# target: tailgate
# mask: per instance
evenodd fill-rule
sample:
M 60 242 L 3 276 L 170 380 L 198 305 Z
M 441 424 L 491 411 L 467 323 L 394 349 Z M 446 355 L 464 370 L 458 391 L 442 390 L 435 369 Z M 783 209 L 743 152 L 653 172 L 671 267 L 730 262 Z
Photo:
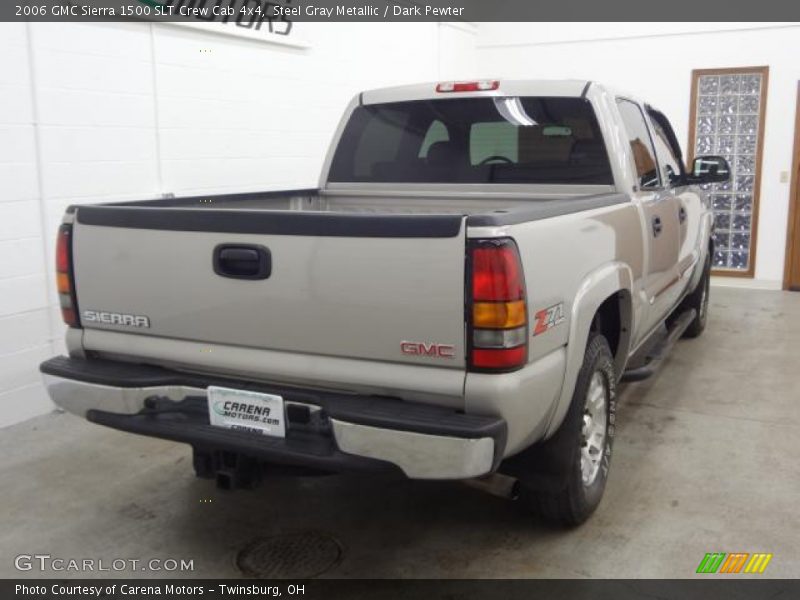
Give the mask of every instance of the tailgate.
M 184 209 L 144 207 L 78 206 L 73 235 L 73 255 L 78 303 L 83 327 L 204 342 L 309 354 L 464 368 L 464 281 L 465 227 L 462 215 L 375 215 L 280 211 Z M 267 278 L 242 279 L 254 250 L 261 261 L 268 255 L 271 270 Z M 214 255 L 220 247 L 233 250 L 215 271 Z

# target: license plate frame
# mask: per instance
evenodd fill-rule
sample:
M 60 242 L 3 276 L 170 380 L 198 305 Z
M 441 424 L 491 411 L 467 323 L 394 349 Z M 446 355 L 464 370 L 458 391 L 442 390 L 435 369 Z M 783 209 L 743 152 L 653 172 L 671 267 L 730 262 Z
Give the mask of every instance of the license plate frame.
M 286 429 L 285 405 L 283 396 L 219 386 L 208 386 L 207 391 L 207 398 L 210 424 L 217 427 L 272 437 L 285 438 Z

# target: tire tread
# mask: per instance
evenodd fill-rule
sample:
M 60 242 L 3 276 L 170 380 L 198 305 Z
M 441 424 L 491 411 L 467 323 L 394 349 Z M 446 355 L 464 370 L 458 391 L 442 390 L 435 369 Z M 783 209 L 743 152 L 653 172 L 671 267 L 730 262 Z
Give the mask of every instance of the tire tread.
M 569 474 L 566 487 L 557 491 L 530 489 L 524 490 L 528 508 L 546 521 L 566 527 L 574 527 L 584 522 L 594 511 L 600 499 L 587 503 L 580 477 L 578 461 L 578 474 Z M 575 436 L 575 429 L 582 414 L 584 398 L 583 390 L 588 386 L 589 380 L 594 373 L 599 362 L 605 362 L 605 368 L 610 368 L 613 374 L 613 359 L 608 343 L 604 337 L 597 333 L 591 333 L 587 344 L 582 365 L 577 378 L 571 405 L 559 431 L 550 439 L 557 443 L 556 436 Z M 575 467 L 573 456 L 569 462 L 571 468 Z M 577 447 L 574 443 L 569 445 L 574 453 Z M 605 477 L 601 470 L 597 477 Z

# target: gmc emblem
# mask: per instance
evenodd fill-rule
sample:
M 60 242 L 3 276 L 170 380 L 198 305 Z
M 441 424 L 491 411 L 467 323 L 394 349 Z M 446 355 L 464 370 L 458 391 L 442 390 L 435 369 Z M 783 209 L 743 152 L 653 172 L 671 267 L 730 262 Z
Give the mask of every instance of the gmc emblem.
M 455 346 L 448 344 L 442 344 L 406 341 L 402 341 L 400 345 L 402 354 L 417 356 L 425 356 L 435 358 L 442 358 L 451 359 L 455 358 Z

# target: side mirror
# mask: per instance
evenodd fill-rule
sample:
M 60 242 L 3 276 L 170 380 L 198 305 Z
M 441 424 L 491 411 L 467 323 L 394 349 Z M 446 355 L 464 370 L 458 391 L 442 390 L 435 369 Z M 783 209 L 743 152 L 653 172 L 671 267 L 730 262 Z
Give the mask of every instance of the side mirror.
M 692 163 L 690 172 L 688 176 L 689 183 L 694 184 L 700 184 L 723 183 L 729 181 L 731 173 L 730 167 L 726 159 L 721 156 L 701 156 L 694 159 Z

